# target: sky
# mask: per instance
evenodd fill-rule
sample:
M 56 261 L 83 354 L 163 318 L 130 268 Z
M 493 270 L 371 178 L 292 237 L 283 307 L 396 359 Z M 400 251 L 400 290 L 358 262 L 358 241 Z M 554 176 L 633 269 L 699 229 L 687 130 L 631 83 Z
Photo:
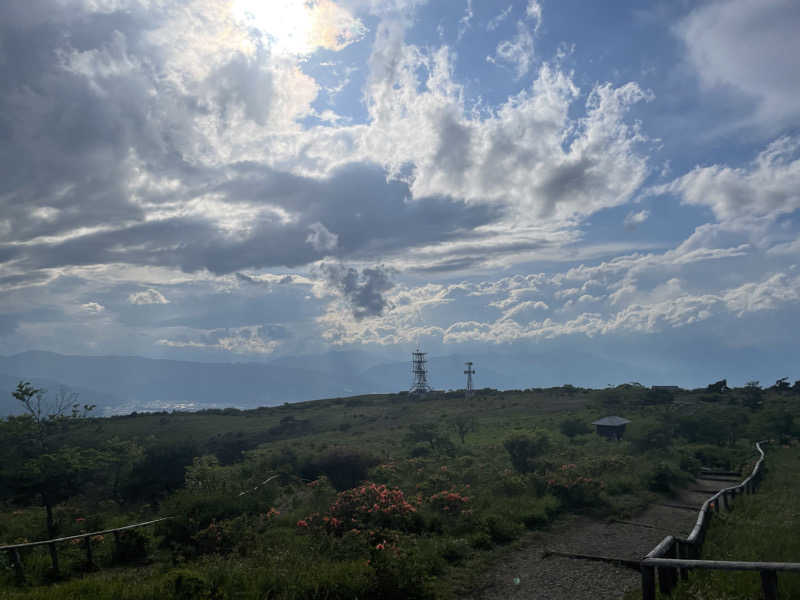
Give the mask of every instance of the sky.
M 417 345 L 434 355 L 485 353 L 549 355 L 565 361 L 610 357 L 663 372 L 663 383 L 691 383 L 687 368 L 710 380 L 800 378 L 795 362 L 800 298 L 800 67 L 800 4 L 793 0 L 659 1 L 508 0 L 31 0 L 0 2 L 0 355 L 36 349 L 65 353 L 242 362 L 356 349 L 403 361 Z

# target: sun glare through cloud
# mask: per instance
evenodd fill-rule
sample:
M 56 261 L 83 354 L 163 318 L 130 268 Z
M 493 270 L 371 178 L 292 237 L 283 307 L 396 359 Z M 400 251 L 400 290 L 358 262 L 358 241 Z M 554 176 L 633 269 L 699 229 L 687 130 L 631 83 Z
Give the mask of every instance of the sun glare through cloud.
M 234 17 L 240 22 L 265 36 L 273 52 L 277 54 L 304 57 L 321 48 L 337 51 L 359 40 L 364 36 L 366 29 L 362 22 L 341 6 L 330 0 L 299 1 L 295 0 L 235 0 L 232 6 Z

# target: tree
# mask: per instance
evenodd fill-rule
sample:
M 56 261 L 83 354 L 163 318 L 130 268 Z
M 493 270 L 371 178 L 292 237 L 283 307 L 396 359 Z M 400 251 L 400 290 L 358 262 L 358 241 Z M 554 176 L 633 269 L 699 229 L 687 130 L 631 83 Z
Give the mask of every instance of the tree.
M 781 392 L 787 391 L 790 389 L 790 385 L 788 381 L 789 377 L 784 377 L 779 379 L 775 382 L 774 389 Z
M 474 417 L 463 415 L 457 415 L 452 422 L 452 426 L 461 441 L 462 445 L 465 443 L 465 438 L 467 434 L 476 431 L 477 427 Z
M 762 389 L 760 388 L 759 381 L 753 380 L 746 383 L 744 390 L 744 394 L 743 405 L 747 407 L 752 411 L 755 411 L 762 407 Z
M 707 386 L 707 391 L 714 393 L 722 393 L 730 390 L 727 384 L 727 379 L 723 379 L 718 381 Z
M 104 451 L 71 445 L 65 441 L 64 430 L 84 419 L 93 406 L 83 405 L 83 411 L 76 401 L 77 396 L 62 389 L 51 407 L 46 400 L 45 391 L 34 387 L 31 383 L 20 381 L 12 394 L 24 407 L 26 414 L 18 417 L 9 417 L 3 424 L 2 445 L 6 453 L 0 474 L 6 487 L 10 488 L 18 498 L 37 497 L 45 509 L 47 533 L 49 537 L 57 536 L 57 526 L 52 512 L 56 505 L 80 491 L 85 483 L 101 472 L 110 461 L 109 455 Z

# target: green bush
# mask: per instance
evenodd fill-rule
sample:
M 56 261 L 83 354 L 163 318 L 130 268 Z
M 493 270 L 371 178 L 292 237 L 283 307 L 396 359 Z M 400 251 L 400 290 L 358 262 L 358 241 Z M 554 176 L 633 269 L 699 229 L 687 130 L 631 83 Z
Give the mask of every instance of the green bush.
M 493 515 L 486 518 L 486 528 L 491 540 L 495 543 L 500 544 L 506 544 L 518 538 L 522 532 L 522 526 L 518 523 L 513 521 L 505 516 Z
M 173 593 L 174 600 L 211 600 L 213 597 L 213 590 L 210 584 L 203 575 L 195 571 L 187 569 L 179 569 L 168 572 L 169 587 Z
M 533 435 L 517 435 L 507 439 L 504 443 L 504 446 L 509 455 L 513 468 L 521 473 L 526 473 L 536 471 L 538 466 L 536 460 L 538 457 L 549 449 L 551 444 L 548 436 L 542 432 L 538 432 Z
M 369 469 L 378 464 L 379 460 L 372 455 L 356 449 L 336 448 L 307 462 L 299 468 L 301 476 L 309 480 L 315 479 L 320 475 L 326 475 L 337 490 L 342 491 L 354 487 L 367 478 Z
M 669 493 L 675 483 L 680 481 L 678 475 L 668 463 L 662 461 L 658 463 L 653 471 L 648 475 L 647 485 L 648 489 L 655 492 L 662 492 Z

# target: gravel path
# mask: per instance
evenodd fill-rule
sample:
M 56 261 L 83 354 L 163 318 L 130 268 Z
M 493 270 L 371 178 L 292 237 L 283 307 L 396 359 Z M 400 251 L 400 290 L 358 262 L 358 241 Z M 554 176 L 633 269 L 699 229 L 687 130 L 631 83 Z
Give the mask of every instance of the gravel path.
M 594 600 L 622 598 L 625 592 L 640 585 L 640 573 L 630 568 L 616 566 L 610 563 L 553 556 L 542 558 L 544 551 L 553 551 L 639 560 L 668 534 L 687 536 L 696 522 L 700 506 L 709 495 L 685 490 L 675 498 L 663 503 L 697 507 L 695 511 L 654 504 L 626 522 L 593 520 L 586 517 L 571 517 L 556 524 L 547 531 L 531 532 L 523 542 L 523 547 L 503 557 L 487 572 L 482 584 L 468 598 L 472 600 L 513 600 L 517 599 L 568 600 Z M 721 483 L 699 480 L 691 488 L 719 489 Z

